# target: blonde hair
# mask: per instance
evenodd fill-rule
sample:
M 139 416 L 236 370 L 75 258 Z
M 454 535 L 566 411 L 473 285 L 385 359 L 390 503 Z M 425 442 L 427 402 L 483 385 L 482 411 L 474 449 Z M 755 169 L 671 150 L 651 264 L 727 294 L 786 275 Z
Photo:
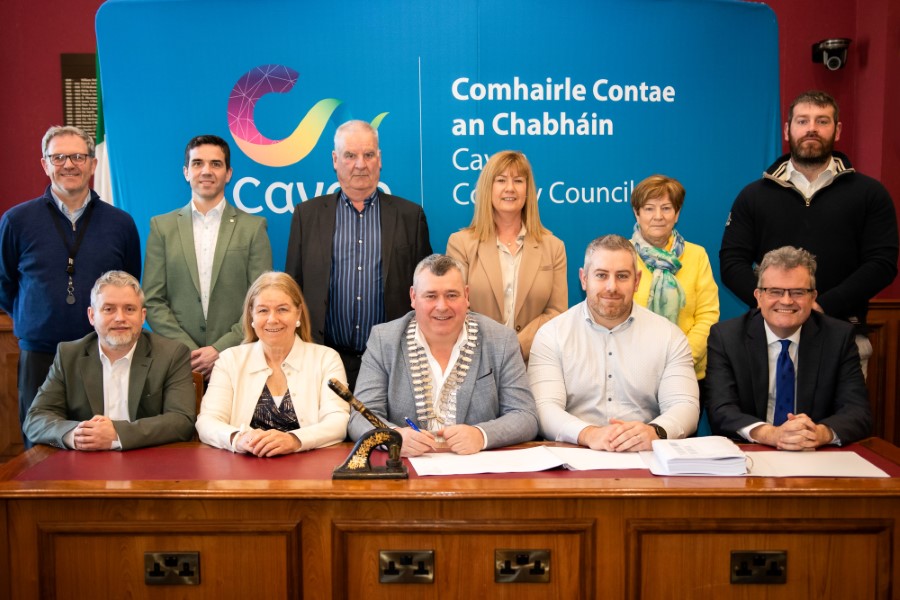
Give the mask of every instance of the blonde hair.
M 467 229 L 471 230 L 482 243 L 495 238 L 497 234 L 493 216 L 492 193 L 494 179 L 508 169 L 512 170 L 526 179 L 526 191 L 525 204 L 522 211 L 522 220 L 527 233 L 540 243 L 543 233 L 550 233 L 541 224 L 538 210 L 536 186 L 531 166 L 525 155 L 520 152 L 507 150 L 496 153 L 488 161 L 482 170 L 476 185 L 476 201 L 472 222 Z
M 310 318 L 306 309 L 303 294 L 295 280 L 288 274 L 281 272 L 269 271 L 261 274 L 250 287 L 245 298 L 243 308 L 243 320 L 244 338 L 242 343 L 251 343 L 260 339 L 252 327 L 252 314 L 253 304 L 257 297 L 266 289 L 273 288 L 284 293 L 289 297 L 296 308 L 300 310 L 299 324 L 294 331 L 304 342 L 312 342 Z

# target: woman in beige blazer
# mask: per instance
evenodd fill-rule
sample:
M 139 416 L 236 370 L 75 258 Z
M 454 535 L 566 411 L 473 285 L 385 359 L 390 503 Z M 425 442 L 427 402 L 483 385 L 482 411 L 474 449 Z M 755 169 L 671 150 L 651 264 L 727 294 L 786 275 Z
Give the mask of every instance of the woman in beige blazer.
M 516 331 L 524 359 L 528 360 L 533 337 L 541 325 L 568 308 L 568 294 L 566 272 L 567 261 L 564 243 L 541 225 L 538 211 L 536 187 L 530 163 L 521 152 L 503 151 L 492 156 L 483 168 L 476 187 L 475 212 L 470 226 L 450 236 L 446 253 L 458 260 L 465 266 L 471 309 L 508 326 Z

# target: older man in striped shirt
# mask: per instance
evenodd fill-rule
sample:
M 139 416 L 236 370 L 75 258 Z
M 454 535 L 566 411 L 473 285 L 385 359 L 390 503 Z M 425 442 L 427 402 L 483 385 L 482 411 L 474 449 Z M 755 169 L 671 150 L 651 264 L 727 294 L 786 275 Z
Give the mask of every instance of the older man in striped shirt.
M 363 121 L 349 121 L 338 128 L 334 137 L 333 165 L 341 188 L 336 192 L 314 198 L 295 207 L 287 250 L 286 271 L 296 279 L 306 297 L 314 341 L 330 346 L 339 352 L 347 372 L 349 388 L 353 389 L 369 334 L 374 325 L 400 317 L 409 310 L 409 291 L 416 263 L 432 253 L 427 224 L 422 206 L 378 190 L 381 162 L 377 129 Z

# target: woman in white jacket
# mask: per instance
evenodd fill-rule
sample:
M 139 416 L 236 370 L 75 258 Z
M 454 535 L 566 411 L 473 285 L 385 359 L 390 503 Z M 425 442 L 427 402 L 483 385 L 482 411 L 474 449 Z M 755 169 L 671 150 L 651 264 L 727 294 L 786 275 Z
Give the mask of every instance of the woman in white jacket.
M 212 446 L 262 457 L 273 456 L 332 445 L 345 439 L 350 406 L 333 393 L 327 385 L 330 378 L 346 381 L 345 372 L 339 356 L 334 350 L 311 342 L 310 325 L 301 290 L 291 276 L 278 272 L 268 272 L 261 275 L 248 290 L 243 309 L 244 340 L 241 345 L 224 350 L 216 361 L 207 391 L 203 399 L 196 426 L 201 441 Z

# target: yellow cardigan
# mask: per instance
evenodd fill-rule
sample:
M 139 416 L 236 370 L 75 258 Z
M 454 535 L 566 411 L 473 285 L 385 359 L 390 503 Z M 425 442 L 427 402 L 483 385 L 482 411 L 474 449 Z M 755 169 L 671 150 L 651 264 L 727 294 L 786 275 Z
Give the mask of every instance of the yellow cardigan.
M 683 289 L 686 297 L 685 307 L 680 312 L 677 324 L 686 335 L 690 346 L 698 380 L 704 378 L 707 361 L 707 340 L 711 325 L 719 320 L 719 305 L 718 292 L 707 253 L 701 246 L 685 242 L 685 248 L 681 257 L 682 267 L 675 276 Z M 635 302 L 645 307 L 648 303 L 652 274 L 647 268 L 643 261 L 639 260 L 639 267 L 642 273 L 640 284 L 634 295 Z M 666 249 L 670 251 L 673 238 L 670 239 Z

